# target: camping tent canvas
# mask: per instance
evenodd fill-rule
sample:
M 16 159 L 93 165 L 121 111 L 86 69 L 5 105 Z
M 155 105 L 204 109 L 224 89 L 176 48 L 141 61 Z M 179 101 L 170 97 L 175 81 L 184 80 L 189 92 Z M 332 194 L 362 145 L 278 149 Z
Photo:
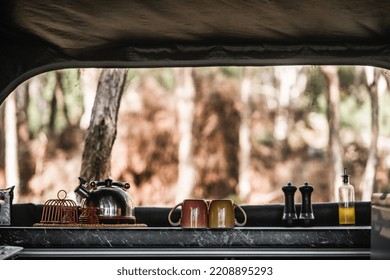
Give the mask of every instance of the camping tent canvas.
M 390 2 L 386 0 L 339 0 L 271 1 L 265 0 L 183 1 L 165 0 L 161 1 L 125 0 L 108 1 L 68 0 L 7 0 L 0 3 L 0 103 L 21 82 L 34 75 L 48 70 L 70 67 L 141 67 L 174 66 L 240 65 L 333 64 L 368 64 L 390 68 L 389 52 L 390 32 Z

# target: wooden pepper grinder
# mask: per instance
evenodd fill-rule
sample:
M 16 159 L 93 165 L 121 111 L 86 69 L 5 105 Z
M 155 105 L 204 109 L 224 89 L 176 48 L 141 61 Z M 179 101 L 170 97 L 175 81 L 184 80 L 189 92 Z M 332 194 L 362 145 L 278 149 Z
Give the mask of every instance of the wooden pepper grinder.
M 295 222 L 298 218 L 296 212 L 294 201 L 294 196 L 297 189 L 298 188 L 294 186 L 289 182 L 287 185 L 282 187 L 282 191 L 284 192 L 285 198 L 285 202 L 283 214 L 282 218 L 283 222 L 286 226 L 293 226 Z
M 313 192 L 314 188 L 306 182 L 305 183 L 302 187 L 301 185 L 299 189 L 301 193 L 302 197 L 301 211 L 299 217 L 300 220 L 304 222 L 302 223 L 306 226 L 311 224 L 312 220 L 314 220 L 314 216 L 312 207 L 311 198 L 311 193 Z

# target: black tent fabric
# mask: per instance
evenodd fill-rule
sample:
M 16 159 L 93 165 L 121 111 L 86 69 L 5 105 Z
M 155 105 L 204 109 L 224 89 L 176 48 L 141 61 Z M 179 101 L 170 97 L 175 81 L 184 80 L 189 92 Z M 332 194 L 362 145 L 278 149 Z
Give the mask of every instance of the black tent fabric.
M 5 0 L 0 2 L 0 103 L 21 82 L 36 74 L 53 69 L 72 67 L 146 67 L 169 66 L 316 64 L 366 64 L 390 68 L 390 0 L 305 0 L 301 1 L 281 0 L 220 0 L 216 1 L 204 0 L 193 1 L 167 0 L 93 0 Z

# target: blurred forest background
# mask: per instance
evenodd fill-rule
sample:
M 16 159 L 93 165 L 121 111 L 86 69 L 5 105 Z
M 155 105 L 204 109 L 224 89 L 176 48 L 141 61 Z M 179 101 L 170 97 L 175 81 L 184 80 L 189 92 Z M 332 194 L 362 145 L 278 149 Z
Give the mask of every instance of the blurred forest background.
M 115 181 L 130 182 L 130 191 L 136 205 L 169 206 L 185 198 L 230 198 L 241 204 L 283 203 L 284 197 L 280 187 L 290 182 L 298 187 L 306 182 L 314 186 L 313 202 L 336 201 L 335 189 L 340 185 L 343 169 L 347 168 L 356 191 L 356 200 L 369 200 L 373 192 L 390 190 L 390 102 L 388 70 L 365 66 L 284 66 L 280 67 L 222 67 L 135 69 L 68 69 L 49 72 L 32 78 L 19 86 L 0 107 L 0 189 L 16 185 L 14 202 L 43 203 L 47 200 L 55 198 L 59 190 L 65 189 L 72 200 L 79 176 L 87 174 L 81 165 L 96 164 L 88 157 L 101 148 L 84 151 L 89 128 L 98 115 L 94 115 L 95 97 L 113 94 L 107 88 L 114 87 L 106 81 L 114 81 L 110 75 L 118 74 L 124 77 L 124 87 L 117 89 L 121 94 L 116 102 L 120 102 L 116 130 L 109 132 L 113 146 L 109 151 L 109 162 L 101 178 L 85 179 L 104 179 L 105 174 Z M 106 99 L 111 108 L 119 107 L 115 103 Z

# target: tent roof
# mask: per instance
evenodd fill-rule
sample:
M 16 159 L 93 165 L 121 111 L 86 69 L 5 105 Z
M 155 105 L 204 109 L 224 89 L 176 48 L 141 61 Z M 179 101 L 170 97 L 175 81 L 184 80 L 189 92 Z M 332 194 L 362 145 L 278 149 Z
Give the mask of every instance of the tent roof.
M 390 0 L 304 0 L 300 1 L 282 0 L 220 0 L 216 1 L 204 0 L 193 1 L 163 0 L 117 0 L 113 1 L 95 0 L 6 0 L 0 2 L 0 102 L 22 81 L 38 73 L 52 69 L 68 67 L 126 67 L 225 65 L 269 65 L 292 64 L 367 64 L 390 67 Z

